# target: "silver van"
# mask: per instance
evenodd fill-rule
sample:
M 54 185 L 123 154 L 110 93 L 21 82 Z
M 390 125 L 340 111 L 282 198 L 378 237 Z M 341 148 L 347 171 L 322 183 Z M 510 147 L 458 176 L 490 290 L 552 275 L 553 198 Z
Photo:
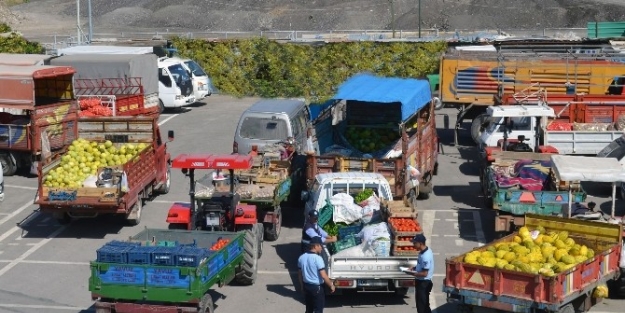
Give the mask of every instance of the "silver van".
M 306 146 L 307 132 L 310 121 L 310 114 L 307 106 L 303 101 L 297 100 L 275 99 L 264 99 L 255 103 L 242 114 L 239 121 L 235 132 L 233 146 L 233 153 L 243 154 L 247 154 L 252 150 L 252 146 L 256 146 L 260 150 L 263 146 L 287 140 L 291 136 L 295 141 L 295 148 L 298 153 L 302 153 Z

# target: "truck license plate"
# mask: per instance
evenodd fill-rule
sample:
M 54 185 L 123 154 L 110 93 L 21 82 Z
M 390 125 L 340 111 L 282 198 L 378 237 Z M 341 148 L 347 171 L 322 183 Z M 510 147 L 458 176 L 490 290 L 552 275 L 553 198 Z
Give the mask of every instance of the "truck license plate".
M 388 282 L 385 280 L 358 280 L 358 286 L 364 287 L 368 287 L 377 286 L 383 287 L 388 285 Z

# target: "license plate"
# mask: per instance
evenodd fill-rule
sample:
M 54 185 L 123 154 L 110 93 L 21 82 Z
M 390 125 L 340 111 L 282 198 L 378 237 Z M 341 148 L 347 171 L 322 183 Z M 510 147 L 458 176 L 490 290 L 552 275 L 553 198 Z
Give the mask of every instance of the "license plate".
M 388 285 L 388 282 L 385 280 L 358 280 L 358 286 L 367 287 L 376 286 L 383 287 Z

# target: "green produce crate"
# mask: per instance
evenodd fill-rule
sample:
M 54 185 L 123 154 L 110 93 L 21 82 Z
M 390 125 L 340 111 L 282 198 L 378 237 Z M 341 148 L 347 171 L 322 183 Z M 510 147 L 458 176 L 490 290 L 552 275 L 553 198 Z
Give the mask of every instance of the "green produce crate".
M 351 235 L 352 236 L 348 236 L 344 239 L 338 241 L 329 245 L 330 251 L 333 254 L 335 254 L 346 249 L 356 246 L 358 244 L 356 239 L 355 236 Z
M 318 224 L 320 227 L 324 227 L 327 223 L 331 221 L 333 216 L 333 207 L 330 203 L 329 201 L 328 201 L 325 206 L 320 209 L 319 212 Z

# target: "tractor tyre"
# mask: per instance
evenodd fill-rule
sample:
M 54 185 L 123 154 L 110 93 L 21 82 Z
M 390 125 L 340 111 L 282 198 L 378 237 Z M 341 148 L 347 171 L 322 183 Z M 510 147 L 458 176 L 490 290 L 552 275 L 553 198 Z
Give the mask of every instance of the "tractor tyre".
M 258 263 L 259 241 L 255 227 L 250 230 L 245 230 L 244 242 L 243 261 L 239 266 L 235 274 L 235 281 L 242 285 L 253 285 L 257 277 Z

